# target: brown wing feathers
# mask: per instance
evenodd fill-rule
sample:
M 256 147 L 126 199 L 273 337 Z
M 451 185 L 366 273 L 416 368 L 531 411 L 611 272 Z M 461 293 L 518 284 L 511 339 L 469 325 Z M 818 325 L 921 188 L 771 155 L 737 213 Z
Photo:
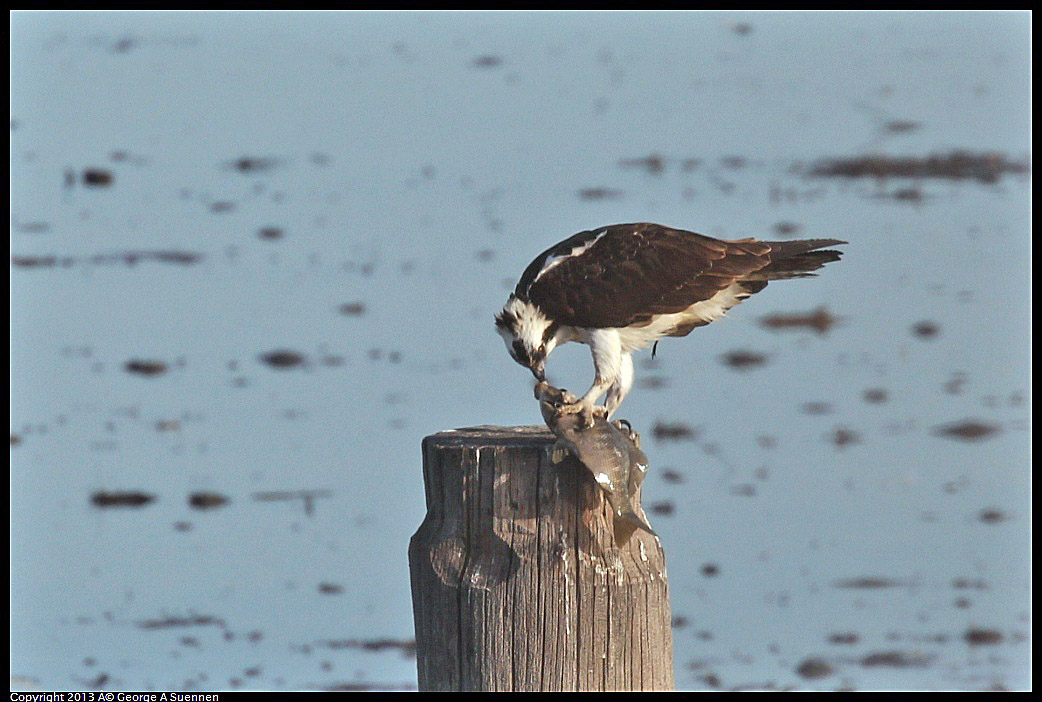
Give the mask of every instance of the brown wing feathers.
M 532 301 L 558 323 L 584 327 L 620 327 L 646 323 L 653 315 L 678 312 L 697 302 L 707 299 L 736 282 L 749 281 L 749 293 L 761 290 L 767 280 L 808 275 L 826 263 L 839 258 L 839 252 L 814 250 L 841 242 L 834 240 L 813 240 L 782 242 L 764 242 L 751 239 L 725 241 L 649 223 L 612 226 L 580 233 L 542 253 L 527 269 L 515 293 Z M 553 256 L 564 256 L 576 248 L 597 240 L 584 253 L 559 260 L 541 277 L 539 272 Z
M 770 250 L 764 243 L 751 240 L 739 242 L 705 241 L 705 237 L 694 238 L 687 232 L 676 232 L 677 251 L 670 265 L 676 267 L 676 283 L 672 289 L 662 290 L 649 309 L 652 313 L 661 314 L 678 312 L 699 301 L 708 299 L 734 282 L 768 265 L 770 261 L 767 255 Z

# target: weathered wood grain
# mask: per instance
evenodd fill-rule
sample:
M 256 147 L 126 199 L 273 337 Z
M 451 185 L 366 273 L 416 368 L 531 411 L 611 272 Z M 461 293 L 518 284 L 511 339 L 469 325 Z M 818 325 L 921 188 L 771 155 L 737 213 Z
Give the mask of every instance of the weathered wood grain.
M 656 537 L 641 531 L 623 549 L 615 548 L 609 508 L 588 471 L 571 458 L 555 466 L 549 459 L 554 436 L 544 427 L 481 427 L 444 432 L 426 437 L 422 445 L 428 514 L 409 544 L 409 556 L 417 640 L 419 690 L 544 691 L 673 690 L 672 642 L 665 556 Z

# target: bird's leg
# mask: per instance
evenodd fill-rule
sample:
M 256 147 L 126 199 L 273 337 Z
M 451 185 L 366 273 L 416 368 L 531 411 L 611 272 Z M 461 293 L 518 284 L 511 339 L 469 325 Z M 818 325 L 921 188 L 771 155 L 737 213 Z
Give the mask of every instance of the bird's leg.
M 619 371 L 614 383 L 610 387 L 604 405 L 606 419 L 610 419 L 632 387 L 634 376 L 634 370 L 631 354 L 623 353 L 620 358 Z
M 622 354 L 617 329 L 599 329 L 592 332 L 590 336 L 590 346 L 595 368 L 595 381 L 585 395 L 576 404 L 563 406 L 560 411 L 567 414 L 576 413 L 581 415 L 583 427 L 593 427 L 595 417 L 608 417 L 608 408 L 596 405 L 597 399 L 612 387 L 620 383 L 619 379 L 627 367 L 630 385 L 632 381 L 632 363 L 629 359 L 629 354 Z

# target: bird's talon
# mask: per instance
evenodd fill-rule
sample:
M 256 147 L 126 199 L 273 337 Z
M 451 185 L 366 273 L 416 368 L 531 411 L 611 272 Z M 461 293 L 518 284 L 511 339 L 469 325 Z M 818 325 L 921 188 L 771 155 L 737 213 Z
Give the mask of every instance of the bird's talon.
M 583 405 L 581 412 L 582 421 L 581 426 L 582 429 L 589 429 L 595 426 L 595 422 L 597 418 L 606 418 L 606 412 L 604 407 L 595 405 L 591 406 Z
M 557 416 L 582 413 L 584 407 L 580 402 L 568 402 L 559 405 L 555 408 Z

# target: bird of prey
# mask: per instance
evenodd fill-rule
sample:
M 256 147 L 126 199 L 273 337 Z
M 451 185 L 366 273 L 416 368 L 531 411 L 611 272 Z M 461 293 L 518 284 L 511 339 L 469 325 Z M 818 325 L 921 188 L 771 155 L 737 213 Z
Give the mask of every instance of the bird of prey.
M 591 389 L 565 410 L 582 414 L 585 426 L 592 426 L 594 414 L 610 418 L 629 391 L 634 379 L 632 353 L 655 343 L 663 336 L 680 337 L 723 316 L 732 307 L 766 287 L 769 281 L 810 276 L 824 265 L 840 258 L 841 252 L 825 248 L 846 243 L 832 238 L 775 242 L 752 239 L 722 240 L 650 222 L 612 225 L 575 234 L 539 254 L 525 270 L 501 312 L 495 316 L 495 325 L 514 361 L 530 369 L 537 380 L 544 381 L 547 356 L 561 344 L 574 341 L 590 346 L 596 373 Z M 604 405 L 595 404 L 607 392 Z

